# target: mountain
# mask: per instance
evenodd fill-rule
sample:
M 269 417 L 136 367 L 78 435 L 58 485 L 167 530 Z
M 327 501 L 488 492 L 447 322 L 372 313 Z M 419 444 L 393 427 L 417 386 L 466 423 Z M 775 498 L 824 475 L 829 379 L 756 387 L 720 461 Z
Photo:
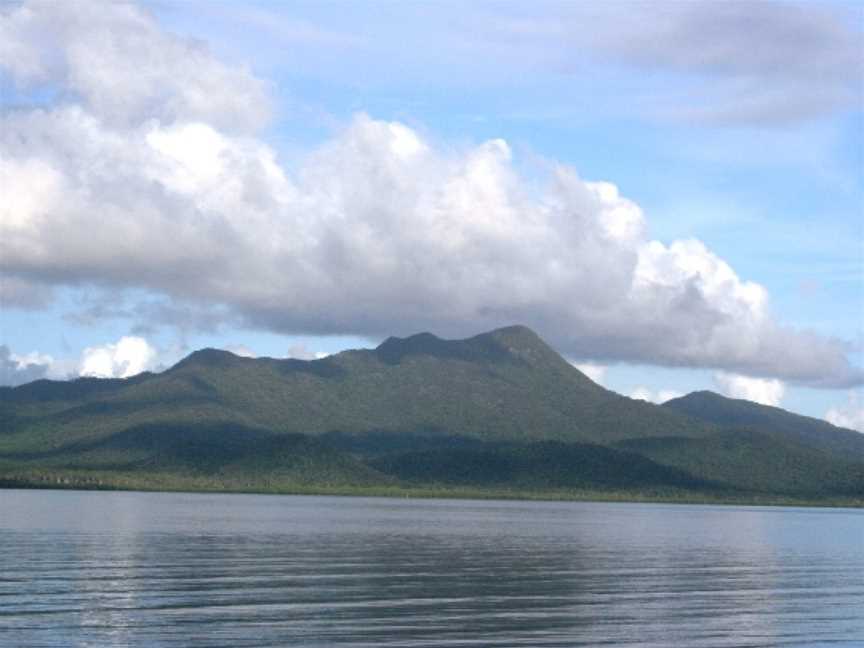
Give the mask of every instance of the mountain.
M 686 397 L 661 406 L 626 398 L 596 385 L 526 327 L 512 326 L 462 340 L 444 340 L 428 333 L 388 339 L 375 349 L 347 351 L 314 361 L 240 357 L 217 349 L 198 350 L 165 372 L 118 380 L 80 379 L 68 382 L 39 381 L 14 388 L 0 388 L 0 480 L 13 484 L 67 483 L 71 485 L 285 491 L 316 487 L 339 488 L 467 487 L 540 491 L 597 490 L 636 493 L 680 492 L 721 494 L 762 493 L 812 497 L 864 495 L 864 455 L 850 434 L 827 424 L 814 432 L 781 409 L 759 418 L 722 414 L 730 408 L 696 406 Z
M 163 374 L 147 374 L 127 380 L 80 379 L 71 383 L 40 381 L 0 392 L 4 405 L 12 405 L 13 414 L 57 442 L 103 437 L 135 425 L 159 422 L 229 422 L 276 431 L 316 435 L 335 432 L 362 433 L 381 431 L 427 435 L 456 435 L 491 441 L 525 441 L 554 440 L 603 443 L 631 437 L 664 435 L 701 436 L 711 427 L 647 403 L 631 400 L 597 386 L 525 327 L 510 327 L 464 340 L 446 341 L 426 333 L 404 338 L 390 338 L 373 350 L 352 350 L 314 361 L 245 358 L 214 349 L 196 351 Z
M 756 429 L 772 435 L 780 439 L 793 441 L 808 447 L 822 450 L 842 459 L 853 457 L 864 458 L 864 434 L 851 430 L 839 428 L 823 420 L 795 414 L 779 408 L 759 404 L 745 400 L 728 398 L 709 391 L 700 391 L 665 402 L 663 407 L 706 422 L 722 426 Z

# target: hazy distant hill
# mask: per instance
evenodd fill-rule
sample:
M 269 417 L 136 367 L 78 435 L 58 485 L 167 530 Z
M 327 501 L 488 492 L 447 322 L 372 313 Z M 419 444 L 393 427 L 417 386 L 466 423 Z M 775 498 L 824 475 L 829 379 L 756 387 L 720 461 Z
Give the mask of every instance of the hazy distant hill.
M 843 459 L 856 458 L 860 460 L 864 459 L 864 434 L 832 425 L 824 420 L 798 415 L 776 407 L 767 406 L 744 400 L 727 398 L 709 391 L 699 391 L 664 403 L 664 407 L 710 423 L 730 427 L 744 427 L 762 431 L 786 440 L 792 440 L 806 446 L 827 451 Z
M 807 495 L 864 495 L 864 446 L 856 433 L 779 410 L 701 392 L 660 406 L 626 398 L 594 384 L 527 328 L 512 326 L 464 340 L 447 341 L 425 333 L 402 339 L 391 337 L 376 349 L 348 351 L 315 361 L 242 358 L 213 348 L 195 352 L 167 371 L 120 380 L 81 379 L 70 382 L 39 381 L 0 392 L 0 477 L 15 483 L 41 483 L 59 478 L 82 484 L 288 490 L 299 485 L 355 486 L 444 485 L 530 489 L 679 489 L 703 492 L 747 491 Z

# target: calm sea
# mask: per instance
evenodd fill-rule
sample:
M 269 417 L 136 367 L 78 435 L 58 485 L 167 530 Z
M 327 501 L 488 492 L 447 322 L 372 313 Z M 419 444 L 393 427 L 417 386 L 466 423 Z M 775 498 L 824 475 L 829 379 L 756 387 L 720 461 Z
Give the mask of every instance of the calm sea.
M 555 503 L 236 495 L 166 494 L 0 490 L 0 646 L 35 646 L 351 646 L 677 646 L 864 646 L 864 510 L 585 503 Z

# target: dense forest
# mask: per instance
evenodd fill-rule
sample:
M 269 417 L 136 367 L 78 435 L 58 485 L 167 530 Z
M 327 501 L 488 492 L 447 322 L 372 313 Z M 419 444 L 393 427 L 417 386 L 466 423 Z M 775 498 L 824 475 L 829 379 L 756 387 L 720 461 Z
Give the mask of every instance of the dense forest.
M 83 378 L 66 382 L 42 380 L 0 391 L 0 483 L 7 486 L 174 489 L 281 492 L 345 492 L 658 499 L 847 502 L 864 501 L 864 435 L 782 410 L 699 391 L 660 406 L 624 397 L 593 383 L 528 329 L 516 325 L 464 340 L 443 340 L 427 333 L 387 340 L 374 350 L 351 350 L 314 361 L 245 358 L 214 349 L 199 350 L 161 374 L 146 373 L 127 379 Z

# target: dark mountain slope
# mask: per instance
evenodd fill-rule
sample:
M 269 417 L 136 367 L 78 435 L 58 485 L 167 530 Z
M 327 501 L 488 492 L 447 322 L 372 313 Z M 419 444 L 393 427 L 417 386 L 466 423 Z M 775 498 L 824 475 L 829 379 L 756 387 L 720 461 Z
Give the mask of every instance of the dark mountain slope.
M 200 484 L 232 484 L 235 488 L 266 489 L 274 484 L 285 487 L 315 484 L 330 486 L 356 486 L 388 484 L 395 481 L 362 462 L 315 439 L 300 434 L 273 434 L 265 430 L 230 424 L 147 424 L 135 426 L 96 441 L 75 442 L 62 447 L 33 452 L 8 453 L 0 457 L 0 476 L 28 476 L 38 478 L 53 474 L 72 475 L 97 475 L 110 483 L 120 477 L 143 483 L 169 484 L 178 480 L 191 480 Z
M 615 447 L 637 453 L 662 465 L 679 468 L 708 481 L 753 492 L 768 492 L 810 497 L 833 495 L 864 496 L 864 463 L 837 459 L 827 453 L 793 443 L 778 442 L 772 435 L 744 429 L 730 429 L 705 438 L 698 439 L 678 437 L 632 439 L 617 443 Z
M 505 487 L 532 490 L 571 488 L 634 489 L 643 488 L 708 489 L 719 491 L 726 487 L 693 477 L 685 471 L 661 465 L 637 454 L 590 444 L 569 444 L 553 441 L 528 444 L 486 444 L 476 447 L 439 448 L 398 453 L 374 459 L 370 464 L 380 471 L 411 483 Z

